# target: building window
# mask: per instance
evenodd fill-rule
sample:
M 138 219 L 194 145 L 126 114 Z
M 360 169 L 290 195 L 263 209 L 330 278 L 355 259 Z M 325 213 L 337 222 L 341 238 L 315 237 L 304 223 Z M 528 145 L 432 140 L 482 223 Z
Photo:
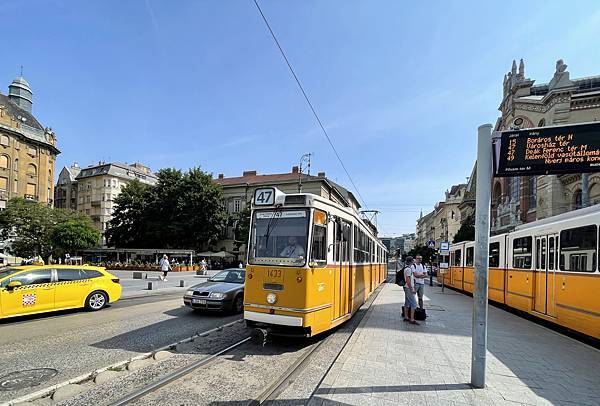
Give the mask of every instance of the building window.
M 15 139 L 15 148 L 16 150 L 20 150 L 20 143 L 19 141 Z
M 9 160 L 8 156 L 4 155 L 0 155 L 0 168 L 5 169 L 9 169 Z
M 37 188 L 36 184 L 30 183 L 27 184 L 26 193 L 26 198 L 28 198 L 35 199 L 36 197 Z
M 529 179 L 528 186 L 528 206 L 530 210 L 536 208 L 537 206 L 536 195 L 537 197 L 537 177 L 534 176 Z
M 27 154 L 33 157 L 37 156 L 37 149 L 34 147 L 28 147 L 27 150 Z
M 241 199 L 235 199 L 234 202 L 234 213 L 239 213 L 241 210 Z
M 0 177 L 0 190 L 5 191 L 7 190 L 8 184 L 8 178 L 4 177 Z
M 16 172 L 20 171 L 19 170 L 19 162 L 18 158 L 15 158 L 15 159 L 13 163 L 13 170 Z
M 538 123 L 538 127 L 544 127 L 545 125 L 545 120 L 543 117 Z
M 581 190 L 577 190 L 574 195 L 573 198 L 573 210 L 576 210 L 582 208 L 582 192 Z
M 511 202 L 519 204 L 520 190 L 520 177 L 512 177 L 510 178 L 509 179 L 509 190 Z
M 0 138 L 0 143 L 1 145 L 6 147 L 9 146 L 9 137 L 5 135 L 1 135 Z
M 27 170 L 27 175 L 33 177 L 37 176 L 37 167 L 33 164 L 29 164 Z

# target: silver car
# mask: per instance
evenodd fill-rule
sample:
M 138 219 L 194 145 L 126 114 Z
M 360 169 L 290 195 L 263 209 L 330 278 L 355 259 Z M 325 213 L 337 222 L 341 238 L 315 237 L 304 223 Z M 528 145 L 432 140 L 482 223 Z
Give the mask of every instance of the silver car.
M 211 277 L 205 282 L 191 287 L 185 294 L 183 299 L 185 305 L 195 310 L 220 311 L 229 311 L 235 313 L 241 313 L 243 310 L 243 305 L 245 274 L 245 269 L 239 268 L 230 268 L 222 271 Z

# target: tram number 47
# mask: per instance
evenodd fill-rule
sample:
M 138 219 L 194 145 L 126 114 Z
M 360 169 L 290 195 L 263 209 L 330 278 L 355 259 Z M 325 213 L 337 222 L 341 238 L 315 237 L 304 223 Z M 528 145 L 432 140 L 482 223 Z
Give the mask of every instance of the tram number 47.
M 275 194 L 273 189 L 258 189 L 255 193 L 255 204 L 258 205 L 270 205 L 274 203 L 274 196 Z
M 268 271 L 268 276 L 271 277 L 276 278 L 280 278 L 282 275 L 282 271 L 277 269 L 271 269 L 269 270 Z

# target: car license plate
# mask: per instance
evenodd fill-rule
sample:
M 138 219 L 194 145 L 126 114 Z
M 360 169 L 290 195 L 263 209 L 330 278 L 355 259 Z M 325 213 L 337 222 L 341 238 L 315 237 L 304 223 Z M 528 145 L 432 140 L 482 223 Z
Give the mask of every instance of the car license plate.
M 204 299 L 192 299 L 192 303 L 195 304 L 200 304 L 204 305 L 206 304 L 206 300 Z

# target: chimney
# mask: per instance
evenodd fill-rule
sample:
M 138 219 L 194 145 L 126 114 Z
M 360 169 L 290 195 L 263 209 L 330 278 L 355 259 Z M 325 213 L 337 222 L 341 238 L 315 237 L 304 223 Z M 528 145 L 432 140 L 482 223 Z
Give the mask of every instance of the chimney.
M 324 178 L 326 177 L 326 173 L 324 172 L 319 172 L 318 175 L 319 178 Z
M 253 171 L 244 171 L 242 176 L 244 177 L 249 176 L 255 176 L 257 175 L 257 171 L 255 170 L 251 170 Z
M 224 175 L 225 174 L 222 173 L 218 174 L 218 179 L 224 179 Z
M 299 168 L 298 166 L 294 166 L 292 167 L 292 171 L 291 173 L 295 174 L 299 173 Z

